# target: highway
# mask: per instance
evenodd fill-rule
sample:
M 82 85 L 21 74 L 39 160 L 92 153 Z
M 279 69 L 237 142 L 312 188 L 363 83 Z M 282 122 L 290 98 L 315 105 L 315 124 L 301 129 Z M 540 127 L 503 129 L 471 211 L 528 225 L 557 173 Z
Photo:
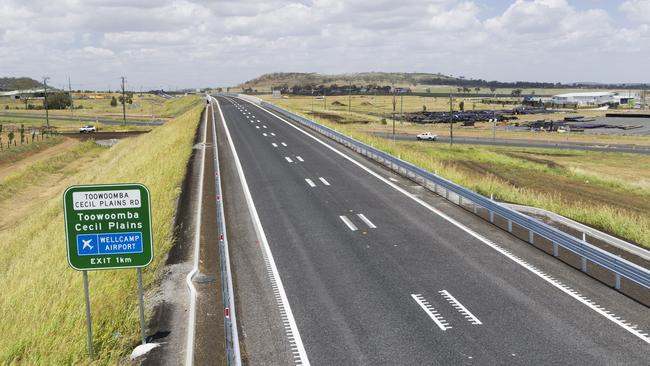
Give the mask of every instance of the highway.
M 629 144 L 600 144 L 584 142 L 571 142 L 516 139 L 505 139 L 499 138 L 495 139 L 487 138 L 482 138 L 454 137 L 453 142 L 459 144 L 483 145 L 492 146 L 519 147 L 549 149 L 566 149 L 601 152 L 611 152 L 650 155 L 650 146 L 636 146 Z M 400 133 L 395 135 L 395 140 L 406 141 L 417 141 L 415 134 L 408 134 Z M 422 141 L 432 143 L 442 143 L 449 144 L 450 138 L 446 136 L 438 136 L 437 141 Z M 392 134 L 380 133 L 376 133 L 375 135 L 382 138 L 391 139 L 393 138 Z
M 434 196 L 422 193 L 416 196 L 387 172 L 323 137 L 306 132 L 241 99 L 218 97 L 217 126 L 222 159 L 229 157 L 235 161 L 221 161 L 222 165 L 239 165 L 223 170 L 227 221 L 232 213 L 250 213 L 255 235 L 229 229 L 240 322 L 244 335 L 242 340 L 251 364 L 377 365 L 536 364 L 608 364 L 647 365 L 650 337 L 636 329 L 650 330 L 650 314 L 648 308 L 617 293 L 468 214 L 457 211 Z M 240 183 L 246 199 L 235 205 L 229 195 Z M 599 307 L 625 320 L 618 323 L 600 313 Z M 264 340 L 271 344 L 285 343 L 271 350 L 264 349 Z M 257 251 L 262 253 L 259 260 L 250 256 Z M 253 276 L 249 273 L 266 273 L 267 277 Z M 255 308 L 268 314 L 253 314 Z M 567 284 L 571 291 L 560 289 Z M 628 322 L 637 326 L 629 330 Z
M 84 116 L 68 117 L 52 115 L 48 119 L 58 121 L 67 121 L 72 122 L 77 121 L 84 124 L 98 122 L 108 125 L 123 125 L 125 121 L 118 119 L 97 118 L 90 116 Z M 46 117 L 42 115 L 0 112 L 0 117 L 16 118 L 23 119 L 35 119 L 46 120 Z M 145 126 L 159 126 L 164 123 L 159 121 L 154 122 L 126 119 L 126 125 Z

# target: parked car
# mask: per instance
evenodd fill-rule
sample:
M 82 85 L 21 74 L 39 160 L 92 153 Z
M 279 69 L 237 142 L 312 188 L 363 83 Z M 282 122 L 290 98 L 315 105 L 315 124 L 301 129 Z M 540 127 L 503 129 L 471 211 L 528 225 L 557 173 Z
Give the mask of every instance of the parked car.
M 430 132 L 425 132 L 423 133 L 417 134 L 417 136 L 416 136 L 418 140 L 426 140 L 433 141 L 437 140 L 437 135 L 433 134 Z
M 92 133 L 96 132 L 96 127 L 92 125 L 88 125 L 81 127 L 79 130 L 80 133 Z

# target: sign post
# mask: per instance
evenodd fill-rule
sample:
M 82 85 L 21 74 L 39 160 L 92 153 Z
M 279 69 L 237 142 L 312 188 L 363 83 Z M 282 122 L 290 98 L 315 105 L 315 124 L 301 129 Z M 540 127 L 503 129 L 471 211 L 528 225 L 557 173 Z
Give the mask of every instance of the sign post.
M 148 189 L 143 184 L 116 184 L 112 185 L 79 185 L 69 187 L 64 193 L 64 206 L 68 262 L 71 267 L 83 272 L 88 330 L 88 345 L 90 357 L 93 358 L 92 332 L 87 271 L 94 270 L 137 268 L 140 309 L 140 319 L 142 343 L 146 343 L 144 324 L 144 308 L 141 267 L 146 267 L 153 259 L 153 246 L 151 220 L 150 197 Z

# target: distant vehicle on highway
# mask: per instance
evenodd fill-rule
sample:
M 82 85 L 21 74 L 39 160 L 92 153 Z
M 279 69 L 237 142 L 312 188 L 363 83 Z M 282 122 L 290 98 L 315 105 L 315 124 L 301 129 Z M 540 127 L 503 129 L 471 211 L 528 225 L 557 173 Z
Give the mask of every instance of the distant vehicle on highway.
M 96 132 L 96 127 L 92 125 L 88 125 L 81 127 L 79 130 L 80 133 L 92 133 Z
M 433 141 L 437 140 L 438 135 L 433 134 L 430 132 L 425 132 L 423 133 L 417 134 L 417 136 L 416 136 L 418 140 L 426 140 Z

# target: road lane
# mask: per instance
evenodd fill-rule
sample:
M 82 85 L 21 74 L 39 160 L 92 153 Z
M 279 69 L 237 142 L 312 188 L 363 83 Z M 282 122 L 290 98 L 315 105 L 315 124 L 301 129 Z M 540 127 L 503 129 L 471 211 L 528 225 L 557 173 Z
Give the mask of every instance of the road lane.
M 310 359 L 314 363 L 417 363 L 436 364 L 463 363 L 469 360 L 479 363 L 570 363 L 576 359 L 597 363 L 626 359 L 631 365 L 642 361 L 642 342 L 555 289 L 447 222 L 337 155 L 308 139 L 286 124 L 246 103 L 240 102 L 288 145 L 291 155 L 304 157 L 304 163 L 282 161 L 283 154 L 266 141 L 227 100 L 219 98 L 262 221 L 270 229 L 267 234 Z M 441 309 L 454 327 L 443 334 L 412 298 L 411 294 L 420 294 L 437 309 Z M 452 293 L 485 324 L 477 330 L 439 292 L 444 290 Z M 331 187 L 316 190 L 305 184 L 305 177 L 326 177 Z M 348 230 L 341 216 L 348 218 L 359 230 Z M 372 229 L 358 214 L 370 217 L 377 228 Z M 603 332 L 616 335 L 616 339 L 598 335 Z

